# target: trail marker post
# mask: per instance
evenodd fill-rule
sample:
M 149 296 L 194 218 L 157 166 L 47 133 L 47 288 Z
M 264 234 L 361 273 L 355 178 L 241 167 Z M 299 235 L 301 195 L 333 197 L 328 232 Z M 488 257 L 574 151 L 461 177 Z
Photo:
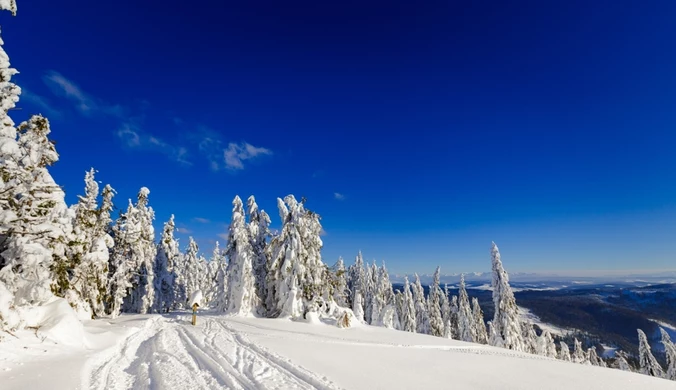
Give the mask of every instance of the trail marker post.
M 192 318 L 192 324 L 193 326 L 196 325 L 196 315 L 197 309 L 199 306 L 197 302 L 195 302 L 192 306 L 193 311 Z

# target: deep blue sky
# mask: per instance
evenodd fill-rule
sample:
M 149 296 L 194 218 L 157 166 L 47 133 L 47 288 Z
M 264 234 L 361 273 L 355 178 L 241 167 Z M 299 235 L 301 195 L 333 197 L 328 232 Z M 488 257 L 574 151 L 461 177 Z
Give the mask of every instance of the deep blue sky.
M 276 197 L 291 194 L 308 197 L 307 206 L 323 216 L 326 263 L 332 263 L 342 254 L 350 263 L 360 248 L 367 259 L 385 260 L 392 272 L 431 272 L 438 263 L 445 272 L 488 270 L 491 239 L 500 245 L 506 267 L 512 271 L 635 269 L 675 269 L 672 245 L 676 236 L 676 1 L 660 1 L 472 2 L 462 1 L 346 2 L 98 1 L 20 0 L 18 17 L 0 16 L 5 48 L 21 73 L 16 79 L 25 90 L 16 119 L 37 111 L 49 116 L 61 159 L 51 171 L 72 204 L 82 191 L 84 171 L 93 166 L 100 171 L 98 179 L 117 188 L 119 207 L 142 186 L 149 187 L 159 226 L 174 212 L 181 228 L 191 231 L 207 254 L 229 221 L 232 197 L 254 195 L 279 226 Z

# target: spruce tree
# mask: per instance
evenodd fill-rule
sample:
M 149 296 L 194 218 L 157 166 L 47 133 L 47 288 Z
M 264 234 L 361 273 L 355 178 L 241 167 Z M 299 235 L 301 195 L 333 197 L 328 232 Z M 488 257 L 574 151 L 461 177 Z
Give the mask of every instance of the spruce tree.
M 472 299 L 472 315 L 474 320 L 474 324 L 476 331 L 476 337 L 475 342 L 481 344 L 488 344 L 488 335 L 486 326 L 484 320 L 484 314 L 480 306 L 477 298 L 476 297 Z M 554 349 L 555 353 L 557 351 Z
M 664 378 L 665 374 L 663 369 L 653 355 L 645 333 L 641 330 L 637 329 L 639 340 L 639 373 L 660 378 Z
M 225 251 L 228 262 L 228 280 L 227 307 L 226 311 L 232 314 L 241 315 L 248 315 L 257 312 L 260 300 L 256 291 L 254 269 L 253 271 L 254 254 L 251 242 L 250 234 L 245 221 L 243 206 L 241 199 L 237 195 L 233 201 L 232 220 L 229 228 L 228 241 L 228 245 Z
M 625 352 L 618 349 L 615 353 L 614 368 L 618 369 L 623 371 L 634 372 L 634 370 L 628 362 L 628 358 Z
M 342 257 L 341 256 L 333 267 L 333 271 L 335 275 L 335 284 L 333 292 L 333 298 L 337 305 L 341 307 L 349 307 L 348 301 L 350 293 L 347 284 L 347 274 Z
M 419 276 L 415 273 L 415 283 L 413 286 L 413 297 L 415 305 L 416 321 L 416 332 L 424 334 L 431 334 L 429 315 L 423 288 L 421 284 Z
M 409 282 L 408 277 L 405 277 L 405 282 L 404 286 L 403 299 L 402 326 L 402 330 L 413 333 L 417 332 L 417 320 L 414 297 L 411 290 L 411 286 Z
M 441 309 L 442 301 L 441 303 L 443 293 L 440 288 L 440 267 L 437 267 L 433 277 L 433 282 L 431 286 L 429 286 L 428 303 L 428 309 L 430 325 L 430 330 L 431 334 L 438 337 L 442 337 L 444 334 L 444 324 Z
M 268 240 L 272 237 L 269 226 L 271 222 L 270 218 L 267 213 L 259 208 L 255 200 L 254 196 L 250 196 L 247 201 L 247 208 L 249 219 L 248 226 L 253 254 L 252 265 L 257 292 L 256 293 L 260 301 L 258 312 L 262 315 L 266 313 L 265 302 L 265 298 L 267 294 L 267 269 L 269 261 L 268 256 Z
M 660 328 L 661 336 L 661 341 L 665 349 L 666 358 L 667 370 L 665 377 L 667 379 L 676 381 L 676 345 L 672 342 L 668 333 L 662 328 Z
M 164 225 L 162 235 L 158 246 L 157 257 L 155 263 L 155 270 L 156 310 L 161 313 L 169 312 L 174 305 L 175 297 L 174 287 L 177 282 L 175 267 L 180 255 L 180 251 L 178 243 L 174 236 L 175 229 L 174 215 L 172 214 L 170 218 Z
M 458 303 L 458 323 L 459 339 L 462 341 L 471 342 L 475 342 L 477 337 L 475 325 L 476 323 L 471 309 L 468 295 L 465 287 L 464 274 L 462 274 L 460 281 Z
M 560 349 L 558 359 L 564 361 L 568 361 L 568 362 L 572 361 L 570 350 L 567 344 L 562 341 L 560 343 Z
M 492 257 L 492 270 L 493 276 L 492 280 L 493 298 L 495 309 L 494 318 L 492 322 L 495 336 L 490 341 L 491 345 L 519 351 L 523 351 L 526 349 L 521 332 L 518 307 L 515 300 L 513 292 L 509 284 L 509 277 L 502 264 L 499 250 L 496 244 L 492 243 L 491 255 Z

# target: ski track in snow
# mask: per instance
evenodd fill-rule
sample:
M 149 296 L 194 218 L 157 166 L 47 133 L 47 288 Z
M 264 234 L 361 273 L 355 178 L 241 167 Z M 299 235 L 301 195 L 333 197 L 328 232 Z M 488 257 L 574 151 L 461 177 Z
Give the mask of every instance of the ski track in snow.
M 191 326 L 186 317 L 167 318 L 158 316 L 147 321 L 144 327 L 122 341 L 117 347 L 97 354 L 85 369 L 82 387 L 89 390 L 154 389 L 238 389 L 246 390 L 269 389 L 316 389 L 327 390 L 340 388 L 325 377 L 321 377 L 251 342 L 243 335 L 234 331 L 220 318 L 202 316 L 197 326 Z

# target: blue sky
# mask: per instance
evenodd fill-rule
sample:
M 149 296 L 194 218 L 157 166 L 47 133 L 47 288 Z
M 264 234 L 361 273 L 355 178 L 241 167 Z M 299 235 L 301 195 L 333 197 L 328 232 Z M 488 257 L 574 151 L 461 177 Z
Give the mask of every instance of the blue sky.
M 206 253 L 228 226 L 233 195 L 254 195 L 279 226 L 276 198 L 291 194 L 308 197 L 307 206 L 323 216 L 325 262 L 332 263 L 342 254 L 350 263 L 360 248 L 367 259 L 385 260 L 392 272 L 432 272 L 437 263 L 446 272 L 489 270 L 490 240 L 498 242 L 508 271 L 553 271 L 625 269 L 675 269 L 672 244 L 676 235 L 676 132 L 676 26 L 674 1 L 632 2 L 470 2 L 263 2 L 169 1 L 61 2 L 37 0 L 19 2 L 19 16 L 0 15 L 5 48 L 21 73 L 16 79 L 24 91 L 17 120 L 37 111 L 49 116 L 61 159 L 51 171 L 72 204 L 82 189 L 84 172 L 92 166 L 99 170 L 98 179 L 117 188 L 120 208 L 143 186 L 149 187 L 159 226 L 174 212 L 182 232 L 183 247 L 191 233 Z

